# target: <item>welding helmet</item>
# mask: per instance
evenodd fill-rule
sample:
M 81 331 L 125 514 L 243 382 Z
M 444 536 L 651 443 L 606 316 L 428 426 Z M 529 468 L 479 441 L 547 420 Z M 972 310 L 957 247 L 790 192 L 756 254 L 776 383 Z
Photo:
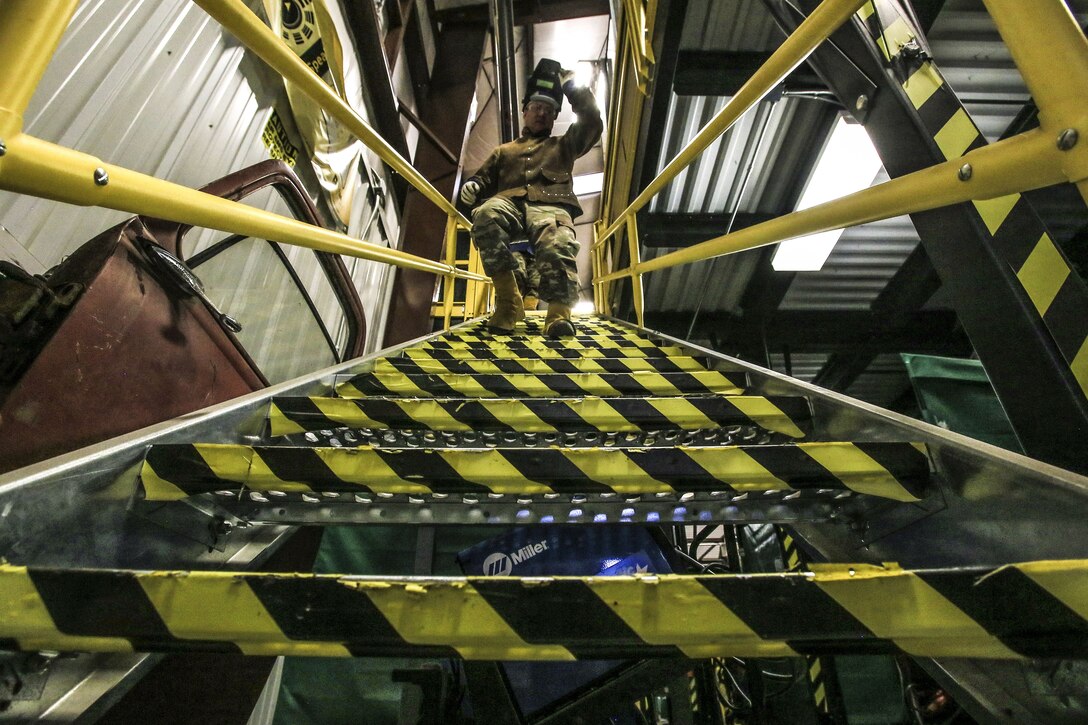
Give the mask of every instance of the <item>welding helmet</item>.
M 522 108 L 532 101 L 544 102 L 553 105 L 557 115 L 562 107 L 563 94 L 560 81 L 561 65 L 556 61 L 544 57 L 539 62 L 527 82 L 526 94 L 522 100 Z

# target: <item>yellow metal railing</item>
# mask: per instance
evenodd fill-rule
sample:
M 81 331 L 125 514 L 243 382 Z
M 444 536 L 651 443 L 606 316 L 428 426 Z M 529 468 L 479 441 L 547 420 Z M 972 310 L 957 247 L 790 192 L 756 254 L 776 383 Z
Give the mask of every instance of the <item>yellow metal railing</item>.
M 657 10 L 657 0 L 623 0 L 624 22 L 628 43 L 631 50 L 630 59 L 635 72 L 635 81 L 641 93 L 646 94 L 651 69 L 655 61 L 652 48 L 653 25 Z
M 760 247 L 803 236 L 973 200 L 984 200 L 1064 182 L 1073 182 L 1088 201 L 1088 143 L 1078 143 L 1088 130 L 1088 41 L 1062 0 L 984 0 L 1040 111 L 1040 127 L 834 201 L 787 215 L 642 262 L 638 255 L 636 213 L 773 88 L 836 29 L 867 4 L 869 0 L 824 0 L 711 121 L 669 162 L 659 175 L 621 212 L 612 218 L 609 204 L 602 204 L 602 217 L 598 223 L 593 247 L 594 287 L 597 310 L 607 310 L 609 283 L 630 277 L 637 321 L 643 325 L 641 274 Z M 608 244 L 622 228 L 628 236 L 630 261 L 626 268 L 614 269 L 619 247 Z M 608 167 L 611 174 L 617 173 L 615 138 Z M 615 92 L 622 94 L 625 81 L 622 76 Z
M 487 282 L 487 276 L 460 270 L 450 263 L 434 261 L 218 197 L 111 164 L 86 154 L 23 133 L 23 114 L 77 6 L 79 0 L 5 0 L 0 7 L 0 75 L 0 189 L 85 206 L 95 206 L 166 219 L 374 261 L 445 276 L 450 289 L 455 278 Z M 470 222 L 270 30 L 241 0 L 193 0 L 279 74 L 299 87 L 308 97 L 348 128 L 392 169 L 447 214 L 449 229 L 469 228 Z

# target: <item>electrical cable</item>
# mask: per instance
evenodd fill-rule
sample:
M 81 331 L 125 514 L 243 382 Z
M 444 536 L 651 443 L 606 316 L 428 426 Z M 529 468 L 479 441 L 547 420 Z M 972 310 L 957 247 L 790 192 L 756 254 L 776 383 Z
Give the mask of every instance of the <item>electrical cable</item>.
M 761 119 L 759 131 L 742 179 L 738 189 L 737 196 L 725 231 L 725 235 L 732 233 L 740 208 L 745 193 L 755 164 L 756 156 L 762 144 L 773 110 L 773 102 L 766 107 L 766 112 Z M 706 295 L 700 295 L 688 329 L 686 338 L 690 341 Z M 707 281 L 713 279 L 714 270 L 719 257 L 714 257 L 710 262 L 706 276 Z M 757 113 L 763 106 L 761 101 L 756 107 Z

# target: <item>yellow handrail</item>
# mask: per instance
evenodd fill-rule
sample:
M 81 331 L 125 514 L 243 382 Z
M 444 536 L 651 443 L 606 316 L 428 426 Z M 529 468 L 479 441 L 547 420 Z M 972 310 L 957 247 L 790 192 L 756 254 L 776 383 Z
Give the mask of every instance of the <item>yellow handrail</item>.
M 602 282 L 747 250 L 797 237 L 893 217 L 975 199 L 989 199 L 1019 191 L 1045 187 L 1066 180 L 1061 168 L 1061 152 L 1052 139 L 1040 130 L 1034 130 L 970 152 L 961 158 L 950 160 L 827 203 L 789 214 L 649 260 L 601 277 Z M 960 171 L 967 164 L 972 172 L 969 179 L 962 181 Z
M 604 244 L 623 226 L 634 233 L 636 213 L 815 48 L 867 0 L 824 0 L 726 105 L 666 167 L 611 223 L 597 234 L 593 247 L 598 308 L 611 281 L 630 276 L 635 284 L 641 274 L 759 247 L 798 237 L 973 200 L 984 200 L 1064 182 L 1074 182 L 1088 201 L 1088 145 L 1077 141 L 1088 132 L 1088 114 L 1082 100 L 1088 96 L 1088 41 L 1061 0 L 1027 4 L 1014 0 L 984 0 L 1040 108 L 1040 128 L 977 149 L 964 155 L 825 204 L 787 215 L 641 263 L 633 251 L 630 266 L 604 274 Z M 607 223 L 608 206 L 604 204 L 599 228 Z M 639 316 L 639 285 L 632 291 Z M 1063 69 L 1058 77 L 1053 69 Z

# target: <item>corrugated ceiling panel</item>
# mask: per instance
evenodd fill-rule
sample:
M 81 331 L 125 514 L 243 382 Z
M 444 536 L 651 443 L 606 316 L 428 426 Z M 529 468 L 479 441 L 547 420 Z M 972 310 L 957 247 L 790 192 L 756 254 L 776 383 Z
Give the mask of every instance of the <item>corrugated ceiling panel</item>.
M 808 310 L 838 308 L 866 311 L 919 242 L 917 234 L 908 217 L 898 217 L 845 230 L 823 269 L 817 272 L 798 272 L 779 308 L 787 310 Z
M 794 353 L 789 355 L 789 365 L 786 364 L 786 358 L 784 354 L 771 352 L 770 357 L 770 368 L 777 372 L 789 374 L 793 377 L 807 382 L 811 382 L 828 361 L 828 355 L 820 353 Z M 763 366 L 766 361 L 752 361 Z
M 797 169 L 804 155 L 820 140 L 819 122 L 827 113 L 827 105 L 805 99 L 787 98 L 774 103 L 764 103 L 742 117 L 650 202 L 650 212 L 695 213 L 766 212 L 778 209 L 798 191 Z M 759 259 L 753 253 L 661 270 L 650 275 L 645 291 L 649 309 L 720 311 L 734 312 Z M 726 105 L 726 97 L 673 96 L 658 172 Z M 646 258 L 656 257 L 668 250 L 647 249 Z M 706 275 L 710 265 L 715 264 L 712 284 Z M 756 145 L 762 131 L 762 143 Z
M 763 0 L 689 0 L 687 14 L 680 46 L 685 49 L 756 51 L 768 49 L 780 43 L 784 36 L 775 24 L 770 14 L 763 5 Z

